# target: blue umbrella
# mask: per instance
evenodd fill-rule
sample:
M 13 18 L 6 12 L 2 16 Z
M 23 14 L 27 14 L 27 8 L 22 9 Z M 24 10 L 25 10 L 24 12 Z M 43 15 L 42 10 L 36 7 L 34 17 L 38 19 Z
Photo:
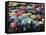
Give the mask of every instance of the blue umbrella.
M 18 21 L 18 20 L 17 16 L 11 16 L 9 19 L 9 21 L 13 20 Z

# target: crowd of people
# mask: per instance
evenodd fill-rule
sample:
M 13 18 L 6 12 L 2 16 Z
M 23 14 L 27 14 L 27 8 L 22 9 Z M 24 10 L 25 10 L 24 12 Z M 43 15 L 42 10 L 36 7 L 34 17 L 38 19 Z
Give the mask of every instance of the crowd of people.
M 9 12 L 9 16 L 8 23 L 9 21 L 8 26 L 8 31 L 10 32 L 14 32 L 16 33 L 19 32 L 17 33 L 22 32 L 37 32 L 44 31 L 45 18 L 45 4 L 43 3 L 19 3 L 13 2 L 9 2 L 9 9 L 8 7 L 9 11 L 8 14 Z

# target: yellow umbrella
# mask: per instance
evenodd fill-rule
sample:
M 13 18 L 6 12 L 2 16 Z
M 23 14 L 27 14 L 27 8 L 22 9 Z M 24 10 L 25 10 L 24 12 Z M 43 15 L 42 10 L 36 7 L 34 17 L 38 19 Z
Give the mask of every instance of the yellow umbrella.
M 9 13 L 9 16 L 16 16 L 16 13 Z

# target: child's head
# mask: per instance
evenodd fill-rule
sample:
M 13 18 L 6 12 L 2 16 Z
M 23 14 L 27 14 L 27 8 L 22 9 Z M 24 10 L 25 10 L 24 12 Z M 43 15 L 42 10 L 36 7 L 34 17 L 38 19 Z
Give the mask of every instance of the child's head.
M 32 4 L 32 9 L 34 10 L 36 8 L 36 4 Z

